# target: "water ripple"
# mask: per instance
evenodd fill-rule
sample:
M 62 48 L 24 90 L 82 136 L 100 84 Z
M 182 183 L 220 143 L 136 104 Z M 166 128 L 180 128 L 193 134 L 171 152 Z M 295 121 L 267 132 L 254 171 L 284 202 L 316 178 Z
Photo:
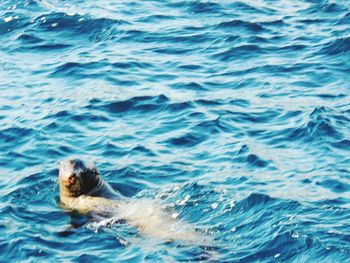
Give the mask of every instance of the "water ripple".
M 0 157 L 0 246 L 3 261 L 129 261 L 172 262 L 177 261 L 256 262 L 349 262 L 350 177 L 349 162 L 350 137 L 349 70 L 349 29 L 350 13 L 348 1 L 226 1 L 107 1 L 5 0 L 0 2 L 0 92 L 0 142 L 2 153 Z M 161 201 L 168 212 L 180 220 L 188 222 L 197 232 L 206 237 L 207 244 L 184 244 L 179 241 L 167 242 L 144 237 L 125 221 L 112 218 L 92 222 L 89 217 L 72 212 L 68 213 L 60 207 L 57 181 L 58 161 L 73 156 L 93 160 L 103 176 L 115 189 L 128 198 L 149 198 Z

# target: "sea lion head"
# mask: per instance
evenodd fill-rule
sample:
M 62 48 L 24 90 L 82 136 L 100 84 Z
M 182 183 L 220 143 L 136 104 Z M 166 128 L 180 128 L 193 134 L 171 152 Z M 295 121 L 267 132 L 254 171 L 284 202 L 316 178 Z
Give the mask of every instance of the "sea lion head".
M 59 182 L 61 198 L 64 197 L 77 197 L 81 195 L 86 195 L 90 192 L 96 187 L 97 187 L 100 181 L 99 173 L 96 167 L 92 164 L 87 165 L 86 163 L 79 159 L 71 159 L 60 162 L 59 170 Z

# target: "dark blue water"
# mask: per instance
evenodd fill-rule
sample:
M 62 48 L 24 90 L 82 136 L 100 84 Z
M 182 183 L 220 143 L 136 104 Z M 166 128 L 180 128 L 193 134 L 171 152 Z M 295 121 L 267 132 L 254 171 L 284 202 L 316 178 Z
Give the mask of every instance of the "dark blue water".
M 215 260 L 219 262 L 350 262 L 350 88 L 350 4 L 348 0 L 228 1 L 164 1 L 2 0 L 0 6 L 0 239 L 1 261 L 47 262 L 52 261 L 79 262 L 166 262 L 196 260 Z M 182 219 L 215 241 L 215 247 L 187 245 L 178 241 L 171 243 L 140 236 L 135 228 L 125 225 L 100 225 L 86 223 L 81 215 L 67 214 L 60 208 L 57 181 L 58 161 L 74 156 L 93 160 L 109 184 L 129 198 L 152 197 L 174 206 Z M 66 232 L 71 221 L 83 224 L 80 228 Z

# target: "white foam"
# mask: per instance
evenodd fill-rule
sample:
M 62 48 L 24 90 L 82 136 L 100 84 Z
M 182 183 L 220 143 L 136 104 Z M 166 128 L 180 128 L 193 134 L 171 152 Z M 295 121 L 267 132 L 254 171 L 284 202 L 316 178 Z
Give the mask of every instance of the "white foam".
M 4 18 L 4 22 L 7 23 L 13 20 L 13 17 L 12 16 Z

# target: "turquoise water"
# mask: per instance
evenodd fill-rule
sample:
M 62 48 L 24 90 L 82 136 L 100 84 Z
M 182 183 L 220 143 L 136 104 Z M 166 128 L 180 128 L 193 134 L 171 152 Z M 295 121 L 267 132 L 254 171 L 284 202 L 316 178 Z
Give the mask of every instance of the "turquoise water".
M 350 139 L 350 6 L 349 1 L 303 0 L 272 1 L 268 0 L 244 1 L 158 1 L 16 0 L 1 0 L 0 5 L 0 213 L 0 261 L 46 262 L 50 261 L 81 262 L 166 262 L 196 260 L 226 262 L 350 262 L 350 161 L 349 157 Z M 214 240 L 215 246 L 189 245 L 176 241 L 171 243 L 140 236 L 137 230 L 126 224 L 96 224 L 77 214 L 67 214 L 60 208 L 57 178 L 59 161 L 73 156 L 94 161 L 107 182 L 127 197 L 160 199 L 176 209 L 180 218 Z M 66 231 L 71 222 L 82 227 Z

